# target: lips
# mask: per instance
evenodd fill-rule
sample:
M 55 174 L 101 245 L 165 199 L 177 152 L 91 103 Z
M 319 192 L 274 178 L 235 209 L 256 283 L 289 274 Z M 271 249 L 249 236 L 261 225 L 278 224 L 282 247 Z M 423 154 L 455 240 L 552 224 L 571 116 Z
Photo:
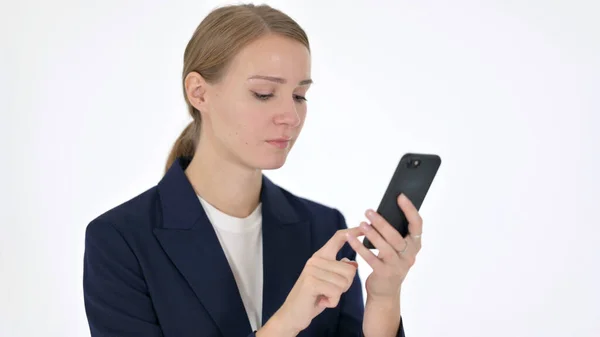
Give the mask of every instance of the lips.
M 281 138 L 277 139 L 269 140 L 266 142 L 278 148 L 283 149 L 287 148 L 288 147 L 291 140 L 291 138 Z

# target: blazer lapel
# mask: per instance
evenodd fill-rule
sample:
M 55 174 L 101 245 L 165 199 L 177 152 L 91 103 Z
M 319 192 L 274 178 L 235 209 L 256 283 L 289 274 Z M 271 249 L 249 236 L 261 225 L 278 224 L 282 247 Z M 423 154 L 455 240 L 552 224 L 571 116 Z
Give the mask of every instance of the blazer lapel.
M 290 291 L 297 280 L 307 261 L 312 256 L 310 223 L 308 219 L 301 216 L 309 213 L 305 212 L 298 212 L 299 204 L 292 206 L 291 196 L 283 191 L 263 175 L 263 181 L 261 195 L 263 214 L 263 296 L 262 325 L 281 307 Z
M 162 208 L 163 223 L 161 228 L 155 228 L 154 232 L 161 245 L 174 264 L 185 278 L 224 336 L 229 337 L 245 336 L 252 332 L 251 327 L 234 276 L 215 232 L 203 208 L 184 171 L 190 160 L 186 158 L 179 158 L 166 174 L 158 185 Z

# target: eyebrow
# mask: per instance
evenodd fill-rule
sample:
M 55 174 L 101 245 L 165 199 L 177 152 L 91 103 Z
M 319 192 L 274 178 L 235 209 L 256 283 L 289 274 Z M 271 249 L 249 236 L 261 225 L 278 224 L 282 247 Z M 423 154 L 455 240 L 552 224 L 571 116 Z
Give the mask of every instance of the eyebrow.
M 286 84 L 287 80 L 283 78 L 271 76 L 255 75 L 250 77 L 249 76 L 248 80 L 254 79 L 258 79 L 265 80 L 281 84 Z M 304 85 L 308 85 L 313 83 L 313 79 L 307 79 L 299 82 L 299 85 L 304 86 Z

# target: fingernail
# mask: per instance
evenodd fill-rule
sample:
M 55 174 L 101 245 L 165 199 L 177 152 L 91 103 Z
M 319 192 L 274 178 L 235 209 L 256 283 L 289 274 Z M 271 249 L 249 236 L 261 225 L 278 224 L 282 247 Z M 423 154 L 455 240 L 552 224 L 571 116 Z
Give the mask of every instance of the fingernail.
M 401 193 L 399 197 L 399 198 L 403 200 L 407 200 L 408 199 L 404 193 Z
M 366 211 L 366 216 L 370 219 L 372 219 L 375 215 L 375 214 L 373 210 L 370 209 Z
M 341 261 L 345 262 L 349 262 L 351 261 L 347 258 L 345 257 L 341 259 Z

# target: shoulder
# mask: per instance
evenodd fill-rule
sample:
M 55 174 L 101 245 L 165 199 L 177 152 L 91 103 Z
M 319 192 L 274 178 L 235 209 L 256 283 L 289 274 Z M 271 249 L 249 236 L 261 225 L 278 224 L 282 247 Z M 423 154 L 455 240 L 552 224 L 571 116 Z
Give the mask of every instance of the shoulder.
M 86 228 L 86 236 L 105 231 L 116 231 L 122 234 L 135 232 L 142 233 L 150 233 L 160 219 L 160 201 L 156 185 L 141 193 L 111 208 L 92 219 L 88 224 Z

